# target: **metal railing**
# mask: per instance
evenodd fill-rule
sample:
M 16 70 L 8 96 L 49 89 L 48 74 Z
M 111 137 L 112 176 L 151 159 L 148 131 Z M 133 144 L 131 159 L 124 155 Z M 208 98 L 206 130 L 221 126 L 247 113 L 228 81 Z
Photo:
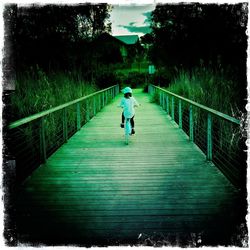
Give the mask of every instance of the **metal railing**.
M 195 143 L 206 155 L 207 160 L 212 161 L 231 182 L 238 188 L 244 188 L 246 184 L 246 157 L 244 152 L 245 144 L 241 135 L 240 120 L 236 119 L 232 117 L 210 108 L 161 88 L 153 85 L 149 85 L 148 91 L 150 95 L 155 95 L 154 99 L 157 100 L 158 104 L 162 107 L 171 118 L 188 136 L 190 141 Z
M 6 143 L 9 153 L 8 158 L 15 161 L 17 182 L 20 182 L 26 179 L 37 167 L 46 162 L 47 158 L 66 142 L 75 133 L 85 124 L 111 100 L 119 93 L 119 84 L 80 98 L 39 113 L 30 116 L 11 123 L 8 125 Z

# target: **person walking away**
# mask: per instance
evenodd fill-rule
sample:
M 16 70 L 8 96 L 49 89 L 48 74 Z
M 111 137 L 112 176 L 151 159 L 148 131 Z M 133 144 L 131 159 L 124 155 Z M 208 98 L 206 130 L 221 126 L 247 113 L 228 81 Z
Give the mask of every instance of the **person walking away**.
M 125 118 L 130 118 L 131 125 L 132 131 L 131 129 L 131 134 L 135 134 L 135 124 L 134 120 L 135 112 L 135 107 L 138 107 L 139 105 L 135 98 L 132 95 L 132 89 L 129 87 L 127 87 L 122 90 L 123 94 L 124 92 L 124 97 L 122 98 L 120 103 L 119 106 L 123 108 L 122 117 L 121 128 L 124 128 L 124 124 Z

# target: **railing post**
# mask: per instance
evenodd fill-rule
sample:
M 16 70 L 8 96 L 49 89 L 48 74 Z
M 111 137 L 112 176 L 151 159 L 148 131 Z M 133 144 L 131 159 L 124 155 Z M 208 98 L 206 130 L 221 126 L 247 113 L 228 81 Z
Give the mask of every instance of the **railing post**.
M 169 114 L 169 97 L 167 94 L 166 99 L 166 110 L 168 116 Z
M 174 97 L 172 95 L 172 108 L 171 106 L 172 110 L 170 111 L 172 111 L 171 115 L 173 120 L 175 120 L 174 115 Z
M 165 94 L 163 92 L 162 103 L 162 107 L 164 111 L 165 109 Z
M 104 92 L 102 92 L 102 107 L 106 106 L 105 105 L 104 98 Z
M 94 96 L 93 99 L 93 115 L 96 115 L 96 96 Z
M 40 120 L 40 136 L 41 156 L 42 163 L 46 163 L 47 158 L 46 149 L 46 145 L 45 130 L 44 118 L 43 116 Z
M 102 107 L 101 98 L 101 93 L 97 95 L 99 96 L 98 100 L 99 98 L 99 111 L 100 111 Z
M 90 119 L 90 112 L 89 107 L 90 109 L 89 101 L 90 100 L 86 99 L 86 106 L 85 113 L 86 121 L 88 122 Z
M 179 128 L 183 129 L 182 128 L 182 103 L 180 99 L 179 101 Z
M 63 110 L 63 134 L 64 142 L 67 142 L 68 140 L 68 134 L 67 119 L 67 112 L 65 107 Z
M 153 87 L 150 83 L 149 88 L 149 94 L 152 95 L 153 95 Z
M 193 141 L 194 140 L 193 135 L 193 110 L 192 105 L 190 105 L 189 110 L 189 137 L 190 141 Z
M 207 160 L 211 161 L 212 159 L 212 118 L 211 113 L 208 113 L 207 122 Z
M 162 92 L 160 90 L 159 95 L 159 103 L 161 107 L 162 105 Z
M 81 118 L 80 107 L 80 103 L 78 103 L 80 102 L 76 103 L 76 107 L 77 117 L 77 130 L 80 130 L 81 126 Z
M 118 92 L 119 86 L 117 84 L 114 88 L 114 96 L 116 96 Z

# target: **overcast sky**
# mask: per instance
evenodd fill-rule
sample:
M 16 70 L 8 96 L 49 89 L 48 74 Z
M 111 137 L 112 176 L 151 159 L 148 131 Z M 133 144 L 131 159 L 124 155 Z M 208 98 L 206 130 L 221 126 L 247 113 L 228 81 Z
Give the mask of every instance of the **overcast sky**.
M 138 35 L 140 36 L 150 32 L 149 23 L 149 19 L 151 12 L 155 9 L 155 5 L 151 4 L 145 5 L 136 5 L 133 4 L 129 5 L 113 5 L 113 10 L 112 10 L 110 19 L 112 23 L 112 35 Z

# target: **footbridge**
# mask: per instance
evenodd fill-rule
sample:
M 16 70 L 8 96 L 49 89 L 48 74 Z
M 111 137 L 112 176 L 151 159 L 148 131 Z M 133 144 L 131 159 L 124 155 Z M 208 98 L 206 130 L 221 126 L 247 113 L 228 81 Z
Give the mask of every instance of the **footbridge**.
M 240 131 L 240 121 L 150 84 L 148 94 L 137 88 L 134 92 L 134 96 L 141 105 L 136 111 L 135 120 L 135 135 L 131 136 L 129 145 L 124 144 L 124 131 L 120 128 L 121 112 L 118 106 L 121 96 L 117 85 L 71 102 L 10 124 L 8 145 L 12 156 L 11 162 L 15 170 L 13 176 L 16 184 L 13 205 L 15 212 L 10 214 L 16 239 L 20 243 L 31 244 L 115 245 L 129 244 L 150 245 L 179 245 L 188 246 L 230 244 L 235 242 L 244 221 L 243 202 L 245 166 L 241 164 L 240 141 L 237 137 L 237 131 Z

